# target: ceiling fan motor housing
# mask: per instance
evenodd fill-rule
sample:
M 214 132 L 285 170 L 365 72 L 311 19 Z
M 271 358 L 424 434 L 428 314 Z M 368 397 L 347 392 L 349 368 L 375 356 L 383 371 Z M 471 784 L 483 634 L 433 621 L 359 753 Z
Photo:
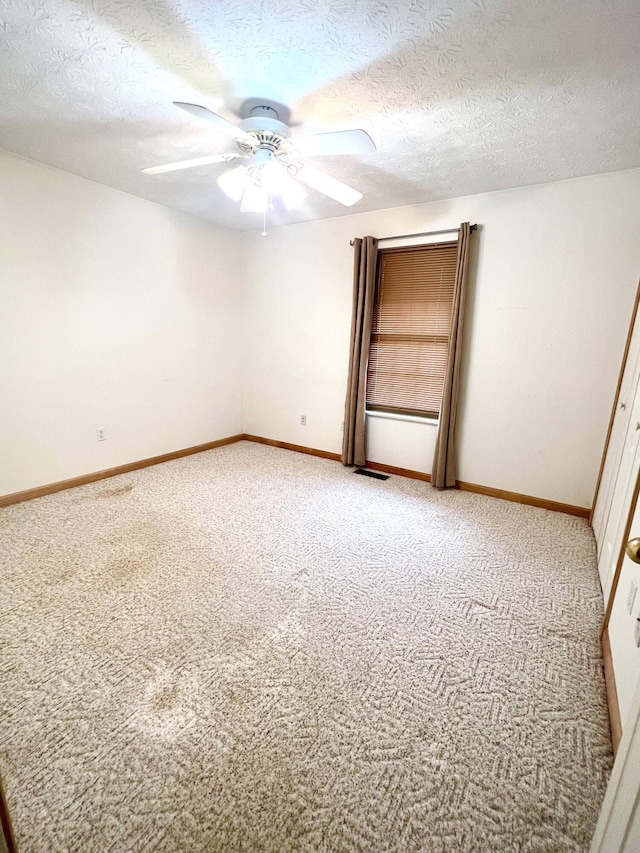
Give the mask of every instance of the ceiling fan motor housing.
M 291 134 L 289 127 L 278 119 L 276 110 L 267 106 L 257 106 L 253 108 L 251 117 L 245 119 L 239 124 L 240 128 L 254 137 L 259 149 L 265 149 L 275 153 L 280 147 L 283 140 L 290 138 Z M 251 150 L 251 144 L 238 140 L 239 146 L 248 154 Z

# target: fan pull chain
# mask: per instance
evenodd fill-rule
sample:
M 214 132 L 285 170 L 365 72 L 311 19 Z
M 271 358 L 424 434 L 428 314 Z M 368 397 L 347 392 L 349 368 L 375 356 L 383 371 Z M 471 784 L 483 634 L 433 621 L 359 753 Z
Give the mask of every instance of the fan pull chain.
M 263 230 L 261 236 L 265 237 L 267 236 L 266 225 L 266 208 L 263 212 Z

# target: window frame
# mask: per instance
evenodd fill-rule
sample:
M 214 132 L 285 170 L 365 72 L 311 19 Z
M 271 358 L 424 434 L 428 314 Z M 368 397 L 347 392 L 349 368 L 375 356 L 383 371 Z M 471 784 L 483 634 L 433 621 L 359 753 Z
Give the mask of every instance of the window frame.
M 372 404 L 366 398 L 365 403 L 365 412 L 375 417 L 383 417 L 387 416 L 391 419 L 405 419 L 415 422 L 438 423 L 440 415 L 440 410 L 434 411 L 420 410 L 396 407 L 389 407 Z M 439 240 L 431 242 L 424 242 L 379 248 L 377 253 L 376 264 L 376 280 L 374 296 L 374 312 L 377 305 L 381 278 L 381 266 L 382 256 L 388 254 L 416 252 L 431 248 L 458 247 L 459 238 L 452 240 Z M 437 335 L 448 343 L 450 339 L 450 322 L 447 337 Z M 370 345 L 376 333 L 372 327 L 370 337 Z M 370 353 L 367 362 L 367 379 L 368 375 Z

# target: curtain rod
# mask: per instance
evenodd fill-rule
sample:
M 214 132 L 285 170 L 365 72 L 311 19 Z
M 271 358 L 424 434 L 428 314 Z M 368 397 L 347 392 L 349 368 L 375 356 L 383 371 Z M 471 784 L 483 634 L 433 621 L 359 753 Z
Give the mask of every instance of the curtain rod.
M 451 228 L 453 229 L 448 229 L 415 233 L 399 235 L 381 238 L 378 238 L 378 242 L 424 236 L 432 236 L 449 233 L 459 232 L 460 228 Z M 472 232 L 477 230 L 478 226 L 477 224 L 470 225 L 470 231 Z M 350 239 L 350 245 L 354 246 L 354 241 Z

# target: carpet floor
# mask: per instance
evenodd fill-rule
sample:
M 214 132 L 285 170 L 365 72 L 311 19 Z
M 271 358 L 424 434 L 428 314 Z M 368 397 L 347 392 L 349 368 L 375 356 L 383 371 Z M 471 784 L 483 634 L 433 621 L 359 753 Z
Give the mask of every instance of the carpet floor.
M 588 849 L 612 763 L 599 637 L 602 608 L 592 532 L 582 519 L 463 492 L 438 492 L 425 483 L 395 477 L 383 482 L 355 475 L 337 463 L 243 442 L 1 510 L 2 551 L 0 613 L 0 766 L 20 853 L 167 851 L 331 851 L 568 853 Z

